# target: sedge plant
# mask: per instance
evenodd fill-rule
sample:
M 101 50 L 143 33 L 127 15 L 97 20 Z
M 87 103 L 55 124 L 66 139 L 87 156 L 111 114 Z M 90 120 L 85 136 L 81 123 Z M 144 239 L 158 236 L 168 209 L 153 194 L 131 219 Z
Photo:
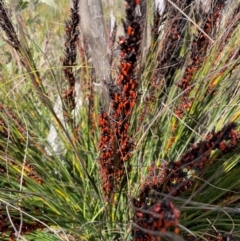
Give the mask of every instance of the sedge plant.
M 1 95 L 0 112 L 0 240 L 44 240 L 48 241 L 105 240 L 145 241 L 160 240 L 238 240 L 240 236 L 240 216 L 239 201 L 240 197 L 239 164 L 240 131 L 239 127 L 240 107 L 239 81 L 240 45 L 240 5 L 238 1 L 216 0 L 157 0 L 153 1 L 139 0 L 117 1 L 113 4 L 107 1 L 80 0 L 64 1 L 20 1 L 14 2 L 0 0 L 1 55 L 0 60 Z M 61 23 L 56 24 L 56 19 L 61 19 Z

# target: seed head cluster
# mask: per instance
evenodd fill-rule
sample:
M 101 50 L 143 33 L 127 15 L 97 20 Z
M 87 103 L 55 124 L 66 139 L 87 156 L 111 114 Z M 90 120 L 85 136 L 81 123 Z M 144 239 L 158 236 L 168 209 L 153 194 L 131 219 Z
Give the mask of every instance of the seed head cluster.
M 149 218 L 143 218 L 149 210 L 149 206 L 147 204 L 149 198 L 150 198 L 153 190 L 162 193 L 171 194 L 171 196 L 178 196 L 192 187 L 193 181 L 188 174 L 190 171 L 201 172 L 208 163 L 213 161 L 209 158 L 213 150 L 219 150 L 222 154 L 226 154 L 235 151 L 240 140 L 240 132 L 235 130 L 238 124 L 234 123 L 230 123 L 217 132 L 213 131 L 207 135 L 206 139 L 193 146 L 177 161 L 172 161 L 168 163 L 164 162 L 158 166 L 154 163 L 149 167 L 147 176 L 141 187 L 139 199 L 133 199 L 133 204 L 137 211 L 135 212 L 134 219 L 140 227 L 144 227 L 148 230 L 152 230 L 148 222 Z M 134 240 L 155 240 L 151 233 L 135 227 L 133 228 Z M 179 213 L 173 208 L 173 204 L 169 203 L 169 205 L 165 205 L 165 210 L 174 214 L 173 222 L 168 222 L 168 225 L 158 230 L 162 231 L 166 231 L 166 228 L 177 225 L 177 220 L 179 217 Z M 152 203 L 151 212 L 155 212 L 156 209 L 154 208 L 157 203 Z M 145 238 L 140 239 L 138 233 L 142 233 L 140 236 Z M 174 230 L 178 232 L 178 228 Z
M 163 163 L 157 166 L 153 163 L 149 168 L 148 174 L 145 180 L 142 185 L 140 195 L 140 200 L 144 201 L 150 195 L 150 191 L 153 190 L 173 195 L 178 195 L 184 192 L 189 189 L 192 185 L 192 181 L 188 178 L 188 173 L 193 170 L 199 172 L 204 169 L 207 163 L 211 162 L 210 157 L 211 153 L 215 150 L 219 150 L 222 154 L 226 154 L 233 151 L 237 149 L 237 144 L 240 140 L 240 132 L 235 130 L 237 126 L 236 123 L 230 123 L 217 132 L 213 131 L 207 135 L 206 139 L 192 146 L 180 159 L 176 161 L 172 161 L 168 163 Z
M 65 77 L 68 82 L 68 88 L 63 91 L 62 96 L 63 99 L 67 108 L 68 109 L 64 108 L 64 115 L 67 121 L 69 121 L 69 115 L 68 111 L 72 111 L 75 107 L 75 95 L 74 91 L 75 83 L 75 78 L 72 67 L 75 63 L 76 62 L 76 58 L 77 52 L 76 54 L 77 45 L 79 37 L 79 31 L 78 26 L 79 28 L 80 17 L 78 12 L 79 10 L 78 5 L 79 1 L 78 0 L 74 0 L 73 3 L 73 8 L 71 8 L 71 20 L 67 21 L 66 20 L 65 27 L 66 32 L 65 49 L 65 56 L 62 62 L 63 62 L 63 70 Z
M 109 175 L 103 178 L 103 189 L 106 195 L 109 195 L 113 190 L 113 183 L 120 183 L 121 180 L 125 171 L 125 163 L 130 157 L 134 147 L 134 143 L 128 132 L 130 124 L 130 118 L 137 99 L 138 76 L 137 71 L 137 65 L 140 52 L 140 42 L 142 37 L 143 25 L 142 23 L 144 18 L 141 14 L 142 8 L 141 2 L 136 0 L 134 1 L 126 0 L 126 18 L 123 22 L 124 36 L 120 36 L 118 43 L 120 51 L 120 57 L 119 72 L 117 80 L 114 82 L 110 82 L 106 83 L 109 93 L 111 101 L 110 105 L 111 109 L 109 116 L 109 118 L 107 113 L 102 112 L 99 116 L 101 136 L 99 146 L 101 154 L 99 160 L 102 176 Z M 118 189 L 118 185 L 116 185 L 114 189 Z M 105 167 L 109 170 L 104 170 Z
M 20 46 L 20 42 L 19 41 L 16 33 L 11 21 L 10 20 L 7 12 L 5 8 L 2 0 L 0 2 L 0 26 L 3 30 L 5 33 L 7 37 L 6 42 L 16 50 L 19 51 Z
M 161 202 L 157 202 L 153 204 L 144 204 L 144 206 L 139 205 L 136 201 L 135 206 L 136 209 L 133 221 L 134 221 L 134 228 L 132 231 L 133 240 L 136 241 L 153 241 L 151 240 L 161 241 L 161 236 L 171 227 L 175 227 L 174 231 L 177 235 L 179 231 L 177 227 L 178 223 L 178 220 L 180 216 L 180 212 L 176 209 L 171 201 L 167 200 L 162 200 Z M 137 208 L 137 206 L 141 206 L 141 208 Z
M 213 44 L 209 38 L 214 35 L 214 32 L 217 28 L 217 24 L 219 24 L 219 20 L 221 16 L 221 12 L 225 4 L 226 0 L 216 1 L 216 2 L 213 6 L 212 12 L 209 14 L 203 14 L 203 23 L 201 28 L 204 32 L 198 31 L 198 33 L 192 42 L 190 49 L 191 49 L 191 56 L 190 54 L 191 63 L 187 65 L 183 76 L 181 80 L 177 85 L 183 92 L 181 99 L 175 109 L 175 113 L 179 118 L 183 118 L 185 112 L 191 109 L 192 103 L 192 98 L 189 97 L 189 94 L 193 88 L 192 85 L 192 81 L 193 77 L 196 72 L 202 65 L 205 59 L 207 49 L 209 45 Z

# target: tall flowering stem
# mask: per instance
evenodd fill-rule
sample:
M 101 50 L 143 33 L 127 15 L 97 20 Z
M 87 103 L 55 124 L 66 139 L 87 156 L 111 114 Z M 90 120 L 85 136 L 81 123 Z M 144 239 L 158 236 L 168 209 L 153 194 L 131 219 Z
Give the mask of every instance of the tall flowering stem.
M 11 21 L 10 20 L 7 13 L 5 8 L 4 5 L 3 1 L 1 0 L 0 3 L 0 26 L 3 30 L 5 33 L 7 37 L 6 42 L 11 46 L 17 51 L 20 51 L 20 43 L 18 39 L 17 35 Z
M 73 0 L 73 8 L 71 8 L 71 20 L 67 21 L 66 20 L 65 27 L 66 31 L 65 50 L 65 56 L 63 60 L 63 70 L 65 77 L 68 82 L 68 88 L 63 91 L 62 96 L 64 102 L 65 102 L 67 108 L 68 109 L 64 108 L 64 115 L 67 121 L 69 121 L 70 120 L 68 111 L 72 111 L 75 107 L 75 95 L 74 91 L 75 85 L 75 78 L 72 67 L 75 63 L 76 59 L 76 50 L 79 37 L 79 31 L 78 26 L 79 28 L 80 17 L 78 13 L 79 9 L 78 6 L 79 2 L 78 0 Z
M 142 124 L 146 116 L 152 111 L 158 99 L 161 99 L 167 96 L 167 92 L 170 90 L 174 83 L 174 77 L 175 71 L 179 69 L 180 63 L 179 58 L 184 39 L 184 30 L 186 27 L 188 22 L 184 16 L 183 13 L 188 15 L 190 11 L 191 1 L 186 1 L 178 0 L 174 3 L 184 12 L 181 12 L 167 1 L 163 0 L 155 0 L 154 16 L 152 29 L 151 30 L 152 35 L 150 49 L 149 47 L 148 57 L 149 61 L 147 61 L 145 67 L 148 73 L 146 79 L 148 79 L 148 94 L 144 98 L 144 106 L 138 122 Z M 160 94 L 158 90 L 164 90 L 160 92 Z M 154 58 L 154 61 L 151 59 Z
M 184 91 L 178 106 L 176 108 L 175 112 L 178 117 L 181 118 L 184 116 L 184 112 L 190 110 L 192 103 L 192 99 L 189 98 L 189 94 L 193 88 L 192 85 L 192 81 L 193 77 L 197 70 L 201 67 L 204 62 L 206 54 L 208 47 L 212 44 L 210 41 L 208 36 L 213 36 L 216 31 L 218 22 L 221 18 L 221 12 L 226 2 L 225 0 L 217 1 L 214 5 L 211 13 L 203 15 L 205 20 L 201 27 L 205 33 L 199 31 L 197 35 L 192 42 L 191 47 L 191 53 L 190 57 L 191 61 L 191 64 L 188 64 L 185 70 L 183 77 L 179 83 L 177 83 L 177 86 Z
M 101 134 L 99 148 L 100 152 L 99 161 L 99 171 L 101 176 L 102 182 L 102 186 L 103 192 L 106 196 L 110 196 L 113 191 L 114 187 L 114 167 L 113 163 L 114 149 L 114 137 L 112 129 L 110 127 L 110 120 L 108 114 L 103 110 L 102 109 L 100 115 L 99 113 L 98 122 Z
M 231 153 L 237 149 L 237 146 L 240 141 L 240 131 L 235 130 L 237 126 L 236 123 L 230 123 L 217 132 L 213 131 L 207 135 L 206 139 L 191 147 L 178 161 L 174 161 L 167 163 L 163 162 L 160 166 L 156 166 L 154 162 L 149 168 L 147 176 L 142 184 L 139 197 L 138 199 L 133 198 L 133 204 L 135 208 L 134 221 L 137 225 L 133 226 L 132 232 L 133 232 L 133 241 L 150 240 L 157 240 L 155 236 L 150 232 L 153 230 L 157 230 L 164 233 L 170 226 L 177 226 L 179 217 L 180 217 L 178 210 L 174 208 L 173 204 L 171 202 L 164 199 L 161 204 L 151 199 L 151 205 L 148 204 L 152 191 L 169 194 L 173 196 L 178 196 L 192 187 L 193 181 L 188 175 L 190 171 L 199 172 L 205 168 L 208 163 L 214 161 L 210 158 L 212 151 L 219 150 L 224 155 L 228 153 Z M 179 234 L 178 228 L 175 228 L 175 233 Z M 157 219 L 160 211 L 161 215 L 159 217 L 161 221 Z M 165 213 L 173 213 L 170 215 L 166 215 Z M 152 220 L 150 223 L 149 219 Z
M 159 167 L 153 164 L 149 168 L 149 172 L 146 178 L 141 187 L 140 196 L 140 200 L 144 201 L 150 194 L 152 190 L 160 192 L 164 192 L 175 196 L 180 194 L 187 190 L 192 186 L 193 182 L 188 176 L 189 171 L 199 172 L 204 169 L 207 164 L 212 161 L 210 157 L 213 150 L 219 150 L 223 154 L 231 153 L 237 149 L 237 145 L 240 141 L 240 132 L 234 129 L 237 127 L 236 123 L 230 123 L 225 126 L 221 130 L 217 132 L 213 131 L 207 135 L 206 139 L 192 146 L 180 159 L 176 161 L 172 161 L 168 163 L 162 163 Z
M 167 87 L 171 86 L 172 82 L 172 76 L 174 72 L 179 64 L 178 59 L 180 53 L 181 45 L 183 41 L 184 37 L 184 31 L 183 31 L 186 26 L 187 22 L 183 14 L 177 8 L 173 6 L 167 1 L 165 7 L 155 12 L 154 23 L 152 30 L 153 40 L 154 45 L 160 40 L 163 47 L 164 51 L 160 51 L 157 57 L 157 65 L 155 69 L 151 78 L 152 84 L 154 88 L 163 86 L 164 84 Z M 190 8 L 190 1 L 184 1 L 178 0 L 174 2 L 178 7 L 182 9 L 185 14 L 189 14 Z M 158 40 L 159 35 L 163 35 L 163 37 Z M 166 21 L 168 25 L 164 26 L 164 21 Z M 160 16 L 159 11 L 161 14 Z
M 0 28 L 5 32 L 7 39 L 4 40 L 11 46 L 11 47 L 15 49 L 19 56 L 21 61 L 22 66 L 25 68 L 33 83 L 36 88 L 37 91 L 44 103 L 46 102 L 46 99 L 42 92 L 42 82 L 40 76 L 40 74 L 37 69 L 34 62 L 26 43 L 22 46 L 22 42 L 20 43 L 19 39 L 15 30 L 13 26 L 12 22 L 7 13 L 7 11 L 2 0 L 0 0 Z
M 124 30 L 126 35 L 119 38 L 119 46 L 121 51 L 120 56 L 119 74 L 118 78 L 117 87 L 113 92 L 111 98 L 112 98 L 113 118 L 115 120 L 114 124 L 114 128 L 116 137 L 119 141 L 118 146 L 118 153 L 119 153 L 121 162 L 125 161 L 129 158 L 131 149 L 133 148 L 133 144 L 130 140 L 128 133 L 130 117 L 137 98 L 138 77 L 136 71 L 136 67 L 138 59 L 140 52 L 140 41 L 142 36 L 141 34 L 143 30 L 142 21 L 142 16 L 135 10 L 140 9 L 140 1 L 126 1 L 126 19 L 123 23 Z
M 116 83 L 111 82 L 105 83 L 108 87 L 111 102 L 110 106 L 111 108 L 108 119 L 106 120 L 107 111 L 104 115 L 101 112 L 99 121 L 101 121 L 105 118 L 108 127 L 104 127 L 100 124 L 101 135 L 99 148 L 101 153 L 99 161 L 103 175 L 108 174 L 108 177 L 103 178 L 103 188 L 107 196 L 113 191 L 114 186 L 117 190 L 119 188 L 119 184 L 113 186 L 111 182 L 120 183 L 120 182 L 126 171 L 124 163 L 130 158 L 134 145 L 133 141 L 128 133 L 132 111 L 137 99 L 138 78 L 137 69 L 137 65 L 140 54 L 140 47 L 142 36 L 144 18 L 143 14 L 143 1 L 135 0 L 126 0 L 126 19 L 123 21 L 124 35 L 119 38 L 120 57 L 119 72 Z M 104 155 L 106 146 L 108 150 L 109 156 Z M 109 181 L 109 185 L 104 184 L 107 179 Z M 106 130 L 111 130 L 111 133 L 107 131 L 107 135 L 105 131 Z M 104 186 L 108 186 L 107 190 Z M 106 164 L 107 162 L 107 166 L 103 166 Z M 110 169 L 111 175 L 109 172 Z

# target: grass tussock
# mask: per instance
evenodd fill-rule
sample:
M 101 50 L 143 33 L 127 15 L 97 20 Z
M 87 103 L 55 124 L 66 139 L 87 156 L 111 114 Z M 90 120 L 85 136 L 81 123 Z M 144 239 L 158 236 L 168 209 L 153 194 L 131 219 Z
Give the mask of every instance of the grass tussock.
M 240 197 L 239 181 L 240 109 L 239 75 L 240 51 L 239 44 L 240 22 L 240 4 L 236 1 L 214 0 L 156 1 L 152 4 L 145 0 L 123 0 L 124 12 L 120 15 L 120 8 L 116 16 L 122 15 L 121 23 L 109 9 L 111 4 L 104 1 L 71 1 L 71 6 L 63 0 L 57 5 L 39 1 L 38 4 L 20 1 L 13 5 L 0 0 L 1 53 L 0 62 L 1 95 L 0 108 L 0 239 L 9 241 L 22 240 L 72 241 L 79 240 L 115 240 L 134 241 L 187 240 L 231 241 L 240 239 L 239 201 Z M 50 11 L 52 15 L 36 14 Z M 59 17 L 63 22 L 55 24 Z M 41 31 L 32 31 L 40 27 Z

